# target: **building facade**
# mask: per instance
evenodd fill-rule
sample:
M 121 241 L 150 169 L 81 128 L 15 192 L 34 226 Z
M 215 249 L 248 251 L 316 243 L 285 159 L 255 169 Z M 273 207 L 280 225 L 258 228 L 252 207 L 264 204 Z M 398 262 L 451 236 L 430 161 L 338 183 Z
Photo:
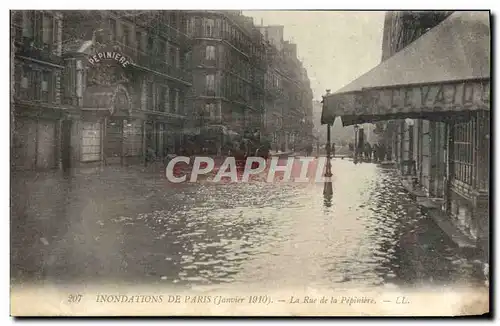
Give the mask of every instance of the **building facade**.
M 394 157 L 405 172 L 414 176 L 429 198 L 442 199 L 443 204 L 442 208 L 455 226 L 471 239 L 479 243 L 478 248 L 487 251 L 489 207 L 490 114 L 486 111 L 478 111 L 464 120 L 434 121 L 418 119 L 395 120 L 377 124 L 377 131 L 382 134 Z M 383 47 L 383 60 L 393 55 L 448 17 L 452 12 L 387 12 L 385 21 Z
M 278 151 L 301 151 L 308 145 L 314 144 L 313 121 L 313 96 L 306 70 L 297 55 L 297 45 L 288 41 L 284 41 L 283 35 L 284 27 L 275 25 L 267 26 L 257 26 L 266 41 L 267 63 L 268 67 L 265 79 L 266 83 L 265 110 L 265 127 L 268 136 L 272 141 L 272 147 Z
M 255 30 L 252 19 L 244 16 L 238 11 L 188 11 L 187 34 L 193 38 L 193 48 L 191 60 L 193 86 L 189 98 L 192 126 L 204 128 L 203 139 L 211 141 L 206 145 L 211 147 L 211 151 L 220 153 L 228 146 L 232 135 L 238 135 L 243 136 L 253 134 L 261 129 L 264 106 L 264 76 L 265 72 L 264 59 L 264 45 L 260 36 Z
M 11 108 L 13 165 L 16 169 L 27 170 L 115 164 L 133 164 L 189 148 L 194 151 L 207 150 L 222 154 L 237 136 L 258 142 L 264 137 L 273 139 L 276 150 L 293 150 L 303 140 L 312 135 L 312 93 L 306 71 L 297 57 L 296 45 L 280 40 L 278 46 L 272 44 L 250 18 L 237 11 L 157 11 L 70 10 L 64 11 L 12 11 L 11 38 L 13 44 Z M 282 26 L 278 31 L 283 34 Z
M 180 147 L 183 141 L 182 130 L 186 120 L 185 97 L 191 85 L 191 76 L 187 69 L 191 45 L 190 40 L 182 31 L 185 27 L 186 21 L 181 11 L 149 11 L 143 12 L 129 11 L 75 11 L 64 13 L 65 24 L 63 41 L 66 72 L 65 77 L 63 103 L 72 109 L 68 123 L 71 141 L 71 162 L 78 164 L 97 162 L 109 164 L 137 163 L 149 157 L 162 157 Z
M 64 110 L 61 100 L 61 80 L 64 70 L 64 62 L 62 58 L 61 38 L 62 34 L 62 16 L 60 12 L 54 11 L 12 11 L 11 16 L 11 34 L 13 42 L 12 54 L 13 64 L 11 68 L 12 88 L 11 97 L 12 162 L 14 169 L 29 170 L 37 169 L 41 170 L 54 168 L 58 166 L 60 157 L 62 121 L 64 117 Z

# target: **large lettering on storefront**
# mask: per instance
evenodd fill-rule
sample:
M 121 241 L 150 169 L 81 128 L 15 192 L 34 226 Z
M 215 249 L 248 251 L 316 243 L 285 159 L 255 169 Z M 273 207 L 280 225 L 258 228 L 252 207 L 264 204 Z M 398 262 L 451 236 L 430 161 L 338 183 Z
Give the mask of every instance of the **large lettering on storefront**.
M 322 123 L 333 123 L 334 118 L 340 116 L 349 124 L 375 121 L 387 119 L 394 119 L 403 118 L 407 115 L 431 114 L 435 115 L 441 112 L 453 112 L 483 110 L 490 110 L 490 79 L 459 82 L 455 82 L 436 84 L 412 85 L 397 87 L 372 88 L 353 92 L 335 94 L 325 97 L 323 106 Z
M 404 112 L 434 112 L 476 110 L 489 110 L 490 104 L 490 82 L 489 81 L 474 81 L 458 83 L 438 84 L 410 86 L 395 88 L 365 90 L 355 96 L 354 113 L 362 115 L 367 114 L 371 115 L 388 114 L 392 114 Z
M 105 60 L 113 60 L 119 63 L 123 68 L 127 67 L 130 63 L 126 56 L 118 52 L 111 51 L 108 51 L 104 52 L 99 52 L 89 57 L 88 60 L 90 64 L 95 65 L 95 64 Z

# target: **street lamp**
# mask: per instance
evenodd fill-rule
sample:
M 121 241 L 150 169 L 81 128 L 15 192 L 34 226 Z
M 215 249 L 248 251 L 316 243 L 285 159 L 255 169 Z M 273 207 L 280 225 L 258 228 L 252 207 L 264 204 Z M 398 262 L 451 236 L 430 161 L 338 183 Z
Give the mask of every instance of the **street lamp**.
M 359 128 L 357 124 L 355 125 L 354 126 L 355 137 L 354 140 L 354 156 L 353 161 L 356 165 L 357 164 L 358 146 L 358 132 Z
M 325 177 L 330 177 L 332 176 L 331 169 L 331 157 L 330 159 L 331 153 L 331 131 L 330 127 L 331 127 L 329 123 L 327 123 L 327 140 L 326 149 L 327 161 Z M 328 89 L 326 90 L 326 94 L 323 98 L 323 102 L 324 102 L 324 98 L 329 95 L 330 95 L 330 89 Z

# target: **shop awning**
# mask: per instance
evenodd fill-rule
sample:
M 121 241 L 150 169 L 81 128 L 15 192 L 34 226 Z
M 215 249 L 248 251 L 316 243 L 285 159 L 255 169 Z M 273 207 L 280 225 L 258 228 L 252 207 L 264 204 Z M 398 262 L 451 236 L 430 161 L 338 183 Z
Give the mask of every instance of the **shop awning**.
M 336 117 L 341 117 L 344 126 L 384 120 L 412 118 L 423 118 L 431 120 L 439 120 L 447 116 L 473 110 L 490 110 L 490 20 L 488 11 L 466 11 L 453 13 L 441 23 L 397 53 L 335 93 L 324 97 L 321 124 L 333 124 Z

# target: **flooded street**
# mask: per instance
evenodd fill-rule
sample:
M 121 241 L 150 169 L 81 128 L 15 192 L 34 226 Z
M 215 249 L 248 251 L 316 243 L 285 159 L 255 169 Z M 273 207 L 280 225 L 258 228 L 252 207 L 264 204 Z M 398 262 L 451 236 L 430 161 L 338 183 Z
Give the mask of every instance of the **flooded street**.
M 429 284 L 447 285 L 456 283 L 481 281 L 473 267 L 458 251 L 435 224 L 420 212 L 402 187 L 393 170 L 386 170 L 369 163 L 354 165 L 352 161 L 336 159 L 332 161 L 333 194 L 330 198 L 323 196 L 323 184 L 276 183 L 190 184 L 169 185 L 161 175 L 138 174 L 108 171 L 98 176 L 93 174 L 76 176 L 64 182 L 48 178 L 22 182 L 14 180 L 20 197 L 13 196 L 12 279 L 33 278 L 54 282 L 63 282 L 77 279 L 88 283 L 106 280 L 172 284 L 183 286 L 230 284 L 258 284 L 265 287 L 298 287 L 313 286 L 328 288 L 351 286 L 374 287 L 383 285 L 406 286 Z M 16 246 L 16 242 L 31 241 L 32 245 Z

